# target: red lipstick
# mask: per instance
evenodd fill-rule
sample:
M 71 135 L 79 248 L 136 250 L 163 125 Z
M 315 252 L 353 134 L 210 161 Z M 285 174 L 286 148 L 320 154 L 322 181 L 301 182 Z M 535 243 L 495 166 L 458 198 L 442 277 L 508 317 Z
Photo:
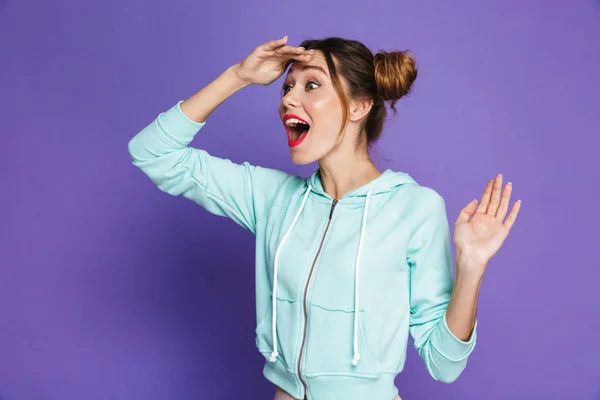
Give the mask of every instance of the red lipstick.
M 310 129 L 310 125 L 302 118 L 296 115 L 292 114 L 286 114 L 283 118 L 283 120 L 286 130 L 288 138 L 288 145 L 291 147 L 295 147 L 301 144 L 308 135 Z M 292 140 L 292 128 L 285 124 L 286 121 L 292 118 L 297 119 L 305 123 L 309 126 L 309 129 L 301 135 L 295 140 Z

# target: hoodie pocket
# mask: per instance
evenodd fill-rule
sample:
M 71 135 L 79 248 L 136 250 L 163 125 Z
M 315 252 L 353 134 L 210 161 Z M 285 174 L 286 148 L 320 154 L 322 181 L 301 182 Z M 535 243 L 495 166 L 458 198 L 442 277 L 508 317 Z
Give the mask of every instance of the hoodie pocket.
M 277 362 L 281 362 L 289 371 L 295 371 L 295 358 L 298 348 L 298 333 L 300 330 L 299 323 L 302 319 L 302 310 L 300 301 L 277 298 L 277 343 L 279 356 L 277 358 Z M 256 327 L 256 346 L 259 351 L 268 361 L 273 350 L 272 317 L 270 306 L 268 311 L 264 317 L 260 320 Z
M 381 373 L 381 364 L 378 360 L 374 359 L 369 347 L 368 331 L 365 327 L 365 310 L 359 310 L 358 327 L 358 351 L 361 357 L 356 367 L 352 363 L 354 352 L 354 311 L 325 309 L 310 303 L 309 308 L 309 322 L 307 328 L 307 339 L 305 351 L 305 359 L 303 365 L 303 374 L 307 377 L 315 377 L 325 375 L 352 376 L 370 378 L 377 378 Z
M 267 323 L 270 319 L 270 315 L 266 314 L 258 323 L 255 330 L 256 337 L 255 335 L 256 348 L 264 355 L 268 358 L 272 350 L 272 345 L 270 345 L 270 342 L 267 337 L 268 332 L 267 331 L 269 328 Z

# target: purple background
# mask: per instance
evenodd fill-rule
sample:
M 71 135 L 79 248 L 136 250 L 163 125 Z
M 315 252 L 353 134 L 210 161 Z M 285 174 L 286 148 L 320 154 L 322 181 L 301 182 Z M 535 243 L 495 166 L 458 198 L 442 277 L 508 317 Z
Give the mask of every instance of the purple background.
M 397 380 L 402 399 L 575 399 L 600 400 L 600 302 L 598 248 L 600 241 L 598 208 L 600 109 L 600 3 L 594 0 L 453 2 L 401 1 L 354 2 L 237 0 L 232 2 L 113 0 L 98 2 L 68 0 L 42 1 L 0 0 L 0 99 L 2 156 L 0 162 L 0 400 L 190 399 L 272 399 L 273 387 L 262 376 L 263 360 L 254 347 L 253 237 L 230 221 L 210 214 L 188 201 L 163 194 L 130 162 L 126 142 L 157 115 L 210 82 L 230 65 L 239 61 L 256 45 L 287 34 L 296 46 L 302 39 L 336 35 L 358 39 L 374 49 L 411 48 L 421 67 L 412 97 L 399 102 L 399 115 L 390 122 L 374 156 L 381 167 L 403 170 L 446 197 L 450 224 L 467 201 L 479 196 L 485 182 L 499 172 L 514 183 L 514 199 L 523 199 L 522 213 L 504 247 L 490 265 L 479 298 L 479 343 L 464 374 L 452 386 L 433 381 L 410 343 L 407 367 Z M 277 117 L 280 81 L 268 87 L 249 87 L 225 102 L 193 144 L 220 156 L 308 175 L 316 165 L 297 167 L 290 162 L 284 132 Z

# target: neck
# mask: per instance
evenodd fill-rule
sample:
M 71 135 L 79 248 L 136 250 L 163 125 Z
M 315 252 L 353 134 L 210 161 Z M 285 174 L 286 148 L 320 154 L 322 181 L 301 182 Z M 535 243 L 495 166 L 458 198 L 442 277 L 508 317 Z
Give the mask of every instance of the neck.
M 382 174 L 373 163 L 366 150 L 357 152 L 353 149 L 350 151 L 341 151 L 338 149 L 319 161 L 319 170 L 321 182 L 324 190 L 329 196 L 335 199 L 341 199 L 345 194 L 370 182 L 377 178 Z

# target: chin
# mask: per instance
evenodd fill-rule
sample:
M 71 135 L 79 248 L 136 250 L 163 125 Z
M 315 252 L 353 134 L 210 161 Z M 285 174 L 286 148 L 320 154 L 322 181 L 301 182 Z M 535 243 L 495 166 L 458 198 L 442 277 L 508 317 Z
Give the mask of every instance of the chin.
M 294 164 L 299 165 L 305 165 L 310 164 L 318 160 L 313 157 L 309 157 L 309 156 L 305 154 L 302 154 L 291 149 L 290 153 L 291 159 Z

